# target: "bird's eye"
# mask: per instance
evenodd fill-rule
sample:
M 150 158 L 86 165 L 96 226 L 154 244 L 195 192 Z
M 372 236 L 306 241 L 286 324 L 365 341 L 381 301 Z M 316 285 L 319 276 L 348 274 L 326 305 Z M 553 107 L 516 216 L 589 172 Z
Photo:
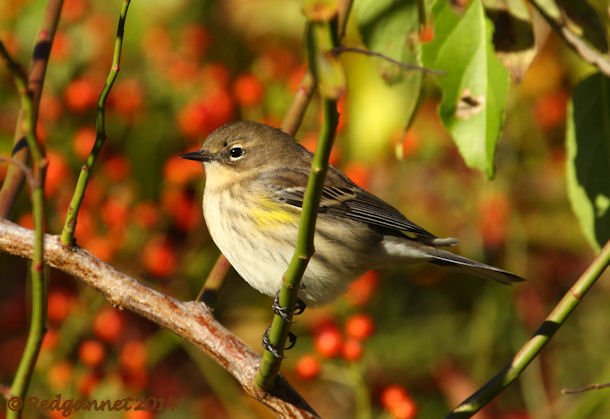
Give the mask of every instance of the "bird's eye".
M 237 146 L 232 146 L 229 152 L 231 161 L 235 161 L 240 159 L 244 156 L 245 152 L 245 151 L 241 146 L 237 145 Z

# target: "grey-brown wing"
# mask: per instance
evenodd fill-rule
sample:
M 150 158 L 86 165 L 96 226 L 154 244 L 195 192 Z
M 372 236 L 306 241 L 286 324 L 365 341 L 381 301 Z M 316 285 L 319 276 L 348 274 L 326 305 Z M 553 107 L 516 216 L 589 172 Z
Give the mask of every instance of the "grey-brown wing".
M 390 234 L 400 236 L 406 236 L 414 239 L 433 243 L 437 237 L 408 219 L 396 209 L 375 196 L 358 187 L 346 178 L 341 178 L 341 183 L 345 183 L 345 186 L 337 186 L 325 185 L 322 191 L 319 212 L 346 218 L 368 224 L 382 230 L 384 234 Z M 275 198 L 295 207 L 302 208 L 307 178 L 307 173 L 295 170 L 290 171 L 283 170 L 281 175 L 278 174 L 276 179 L 272 176 L 266 176 L 265 184 L 270 185 Z

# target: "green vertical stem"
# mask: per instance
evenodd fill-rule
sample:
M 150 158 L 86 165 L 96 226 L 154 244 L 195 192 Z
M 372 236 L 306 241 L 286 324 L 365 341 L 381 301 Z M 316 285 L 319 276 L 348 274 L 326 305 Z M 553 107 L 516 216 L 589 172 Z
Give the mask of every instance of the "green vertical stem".
M 276 314 L 273 318 L 269 333 L 269 342 L 282 355 L 290 330 L 291 322 L 296 303 L 301 280 L 310 259 L 314 252 L 314 237 L 317 214 L 323 185 L 328 167 L 328 162 L 338 122 L 336 100 L 328 98 L 322 98 L 322 109 L 323 119 L 316 151 L 312 161 L 311 169 L 304 197 L 295 251 L 282 281 L 283 284 L 279 294 L 279 306 L 287 310 L 287 320 Z M 280 369 L 282 358 L 277 358 L 270 352 L 266 350 L 263 355 L 260 366 L 255 379 L 258 386 L 267 391 L 272 389 Z M 315 81 L 317 81 L 317 72 L 312 57 L 320 53 L 311 33 L 311 25 L 308 25 L 307 44 L 310 66 Z
M 64 226 L 60 240 L 63 245 L 68 246 L 73 245 L 78 213 L 81 206 L 92 170 L 96 162 L 97 158 L 106 139 L 105 116 L 105 107 L 107 98 L 120 70 L 120 61 L 123 42 L 125 21 L 128 10 L 130 4 L 130 0 L 124 0 L 119 19 L 116 36 L 112 65 L 107 77 L 107 79 L 98 99 L 97 106 L 96 129 L 96 138 L 90 154 L 81 169 L 70 205 L 68 209 Z
M 282 353 L 290 330 L 290 323 L 296 302 L 301 279 L 314 250 L 314 245 L 313 241 L 318 208 L 322 190 L 328 166 L 328 162 L 338 121 L 338 114 L 336 108 L 336 100 L 323 100 L 323 124 L 320 132 L 318 145 L 313 160 L 304 199 L 295 251 L 283 279 L 283 284 L 279 296 L 279 304 L 282 308 L 287 307 L 290 314 L 286 322 L 278 314 L 274 316 L 269 333 L 270 343 Z M 281 365 L 281 359 L 275 357 L 269 351 L 265 351 L 256 378 L 257 384 L 265 390 L 270 390 L 273 386 Z
M 477 412 L 514 381 L 541 351 L 578 305 L 582 299 L 601 275 L 610 263 L 610 241 L 608 241 L 599 254 L 591 264 L 559 302 L 534 334 L 521 348 L 508 365 L 503 368 L 500 372 L 446 416 L 447 419 L 469 418 Z
M 36 123 L 34 97 L 33 93 L 28 87 L 28 82 L 24 72 L 8 53 L 4 45 L 0 41 L 0 55 L 13 75 L 21 99 L 22 121 L 22 126 L 16 128 L 23 133 L 31 154 L 33 163 L 33 181 L 32 200 L 34 224 L 34 241 L 33 256 L 31 266 L 32 294 L 32 310 L 29 333 L 24 350 L 11 386 L 11 396 L 24 399 L 28 389 L 45 332 L 46 316 L 46 288 L 44 270 L 45 199 L 44 194 L 44 186 L 47 162 L 44 156 L 44 152 L 37 139 L 35 129 Z M 21 409 L 13 410 L 7 408 L 6 418 L 17 418 L 21 417 Z

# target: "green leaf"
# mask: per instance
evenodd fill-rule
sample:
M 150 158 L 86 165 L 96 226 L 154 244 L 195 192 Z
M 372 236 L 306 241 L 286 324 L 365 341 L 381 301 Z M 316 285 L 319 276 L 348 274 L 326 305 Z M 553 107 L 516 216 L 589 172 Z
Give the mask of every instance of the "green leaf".
M 610 79 L 599 73 L 595 73 L 580 83 L 574 90 L 572 100 L 569 105 L 566 137 L 568 157 L 567 162 L 567 181 L 569 198 L 586 237 L 594 248 L 599 250 L 610 238 Z
M 481 0 L 473 0 L 460 16 L 452 9 L 451 2 L 440 1 L 435 4 L 433 11 L 436 33 L 434 41 L 423 46 L 422 57 L 425 66 L 446 71 L 445 75 L 439 76 L 438 81 L 444 95 L 439 110 L 442 120 L 456 142 L 460 152 L 468 166 L 482 170 L 490 179 L 494 174 L 494 160 L 496 145 L 503 123 L 505 105 L 510 83 L 508 72 L 495 56 L 492 43 L 492 26 L 486 18 Z
M 360 0 L 355 2 L 354 9 L 359 29 L 365 44 L 369 50 L 377 52 L 404 63 L 413 64 L 419 64 L 419 43 L 418 39 L 419 17 L 418 4 L 416 0 Z M 389 83 L 399 82 L 403 77 L 404 71 L 397 66 L 384 60 L 378 60 L 379 68 L 383 78 Z

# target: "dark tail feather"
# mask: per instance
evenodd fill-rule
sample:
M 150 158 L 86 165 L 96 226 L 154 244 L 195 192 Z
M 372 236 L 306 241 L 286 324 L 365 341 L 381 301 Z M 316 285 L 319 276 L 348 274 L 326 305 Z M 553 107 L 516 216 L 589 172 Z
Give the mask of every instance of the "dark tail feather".
M 439 249 L 432 249 L 427 252 L 432 258 L 428 261 L 434 264 L 477 276 L 488 279 L 492 279 L 501 283 L 509 285 L 515 282 L 520 282 L 526 279 L 504 270 L 488 265 Z

